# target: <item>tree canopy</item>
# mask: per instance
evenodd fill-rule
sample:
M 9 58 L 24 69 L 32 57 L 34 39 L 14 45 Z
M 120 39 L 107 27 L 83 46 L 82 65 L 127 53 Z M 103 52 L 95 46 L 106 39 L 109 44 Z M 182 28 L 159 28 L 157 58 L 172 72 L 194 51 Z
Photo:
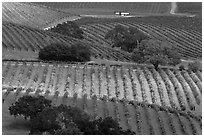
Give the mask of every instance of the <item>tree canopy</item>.
M 132 60 L 138 63 L 150 63 L 154 65 L 155 69 L 158 69 L 158 65 L 176 65 L 180 63 L 181 62 L 180 57 L 180 56 L 177 51 L 173 48 L 171 44 L 165 41 L 162 41 L 154 39 L 148 39 L 150 40 L 145 40 L 140 43 L 137 48 L 135 48 L 132 54 Z
M 50 31 L 58 33 L 69 36 L 80 39 L 83 39 L 83 32 L 75 22 L 69 21 L 67 22 L 65 22 L 61 24 L 59 24 L 55 27 L 50 29 Z
M 121 25 L 117 25 L 116 27 L 115 25 L 115 28 L 107 32 L 105 36 L 105 39 L 107 39 L 111 40 L 112 44 L 112 47 L 119 47 L 123 50 L 128 52 L 132 52 L 134 48 L 136 48 L 139 43 L 143 40 L 148 38 L 144 33 L 140 31 L 136 28 L 132 27 L 127 28 Z
M 76 43 L 70 46 L 62 43 L 52 43 L 51 45 L 47 46 L 40 50 L 39 55 L 39 59 L 47 61 L 64 61 L 79 62 L 83 62 L 90 61 L 91 53 L 90 48 L 87 44 L 81 43 Z
M 25 119 L 28 118 L 32 119 L 37 116 L 37 115 L 40 111 L 41 113 L 44 108 L 52 106 L 51 105 L 51 101 L 46 99 L 42 96 L 35 97 L 29 96 L 24 96 L 18 99 L 20 100 L 17 101 L 9 107 L 10 114 L 16 116 L 14 117 L 22 115 Z
M 55 106 L 51 106 L 51 101 L 46 99 L 42 96 L 23 96 L 9 108 L 10 112 L 11 115 L 18 116 L 23 115 L 25 118 L 30 117 L 30 133 L 28 134 L 35 134 L 62 135 L 131 135 L 136 133 L 129 130 L 124 130 L 120 127 L 118 122 L 116 121 L 111 117 L 107 117 L 103 119 L 101 118 L 94 119 L 93 116 L 90 115 L 81 109 L 77 107 L 73 107 L 65 105 Z

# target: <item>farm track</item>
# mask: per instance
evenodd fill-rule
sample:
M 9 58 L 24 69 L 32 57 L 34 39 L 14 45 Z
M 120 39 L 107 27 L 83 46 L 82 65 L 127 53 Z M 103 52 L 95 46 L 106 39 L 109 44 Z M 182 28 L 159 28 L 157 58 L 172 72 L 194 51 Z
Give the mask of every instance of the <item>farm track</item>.
M 18 88 L 22 87 L 25 93 L 31 89 L 41 94 L 63 96 L 67 95 L 72 96 L 77 93 L 80 98 L 86 93 L 90 99 L 94 94 L 100 97 L 106 96 L 109 99 L 115 98 L 116 100 L 120 100 L 124 99 L 130 101 L 134 100 L 140 102 L 145 102 L 149 104 L 156 104 L 162 106 L 166 106 L 174 108 L 196 111 L 199 109 L 202 101 L 202 92 L 199 87 L 198 78 L 195 77 L 196 73 L 184 71 L 181 74 L 178 70 L 162 69 L 158 72 L 155 69 L 146 67 L 142 68 L 139 67 L 135 68 L 128 68 L 121 66 L 107 66 L 97 65 L 63 64 L 57 63 L 53 64 L 37 62 L 23 62 L 3 61 L 2 70 L 2 78 L 3 88 L 14 87 Z M 190 77 L 194 75 L 194 79 Z
M 122 25 L 126 27 L 135 27 L 149 36 L 153 38 L 159 39 L 162 40 L 166 40 L 171 43 L 174 47 L 174 48 L 178 50 L 181 55 L 182 56 L 186 58 L 191 58 L 193 59 L 202 57 L 202 34 L 199 32 L 192 32 L 184 30 L 177 30 L 173 28 L 167 27 L 163 27 L 154 25 L 146 24 L 140 24 L 132 22 L 129 22 L 125 23 L 115 23 L 95 24 L 91 24 L 79 26 L 84 30 L 85 34 L 85 38 L 89 41 L 94 41 L 98 44 L 108 46 L 112 45 L 110 41 L 105 39 L 105 35 L 109 30 L 113 29 L 115 25 Z
M 54 33 L 46 32 L 41 30 L 29 28 L 29 27 L 13 24 L 14 23 L 3 22 L 3 28 L 2 26 L 3 34 L 2 32 L 3 48 L 5 50 L 12 50 L 33 52 L 34 53 L 39 52 L 40 49 L 50 44 L 51 43 L 55 43 L 57 42 L 66 44 L 69 46 L 79 41 L 80 42 L 84 42 L 81 40 L 76 39 L 69 37 L 68 37 Z M 124 61 L 128 62 L 132 60 L 131 59 L 130 54 L 125 53 L 125 52 L 113 49 L 110 47 L 98 45 L 92 41 L 87 41 L 87 42 L 91 48 L 91 53 L 94 58 L 103 59 L 113 60 L 118 61 Z

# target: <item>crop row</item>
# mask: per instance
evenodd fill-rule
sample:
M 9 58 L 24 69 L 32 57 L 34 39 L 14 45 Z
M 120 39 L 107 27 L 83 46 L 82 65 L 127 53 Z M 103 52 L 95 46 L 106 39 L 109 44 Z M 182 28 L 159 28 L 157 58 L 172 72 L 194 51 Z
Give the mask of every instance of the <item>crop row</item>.
M 100 118 L 98 117 L 104 118 L 109 116 L 118 121 L 120 125 L 123 129 L 129 129 L 135 132 L 136 134 L 149 135 L 155 134 L 156 135 L 182 135 L 186 134 L 191 135 L 198 134 L 202 134 L 202 120 L 200 116 L 195 115 L 189 111 L 185 112 L 174 110 L 168 107 L 161 107 L 157 105 L 153 105 L 142 102 L 131 101 L 123 100 L 109 100 L 105 95 L 101 98 L 97 98 L 97 96 L 93 96 L 89 99 L 89 95 L 85 93 L 82 97 L 78 97 L 77 93 L 70 97 L 68 94 L 61 97 L 57 94 L 52 95 L 48 95 L 44 94 L 45 97 L 51 100 L 53 105 L 58 105 L 62 104 L 80 108 L 89 114 L 94 118 Z M 3 88 L 3 90 L 9 99 L 14 101 L 18 98 L 24 95 L 42 95 L 41 93 L 36 91 L 35 93 L 29 92 L 31 91 L 26 91 L 26 93 L 22 93 L 23 88 L 13 88 L 9 87 L 7 88 Z
M 174 48 L 178 50 L 180 54 L 184 57 L 198 58 L 202 57 L 202 34 L 199 32 L 192 32 L 184 30 L 178 30 L 173 28 L 156 25 L 145 24 L 139 23 L 140 24 L 136 23 L 132 22 L 122 23 L 115 23 L 97 24 L 93 24 L 83 25 L 80 27 L 84 30 L 86 39 L 89 40 L 95 41 L 97 44 L 109 46 L 111 45 L 110 41 L 105 39 L 104 37 L 106 33 L 110 30 L 114 28 L 115 25 L 122 25 L 126 27 L 133 27 L 137 28 L 149 36 L 160 40 L 166 40 L 172 44 Z
M 65 93 L 72 97 L 76 92 L 80 98 L 85 94 L 87 94 L 89 98 L 94 95 L 98 97 L 107 96 L 109 99 L 114 98 L 118 100 L 124 99 L 129 100 L 134 100 L 138 102 L 145 102 L 149 104 L 156 104 L 162 106 L 166 106 L 178 109 L 179 110 L 193 110 L 197 111 L 201 105 L 202 99 L 202 92 L 200 89 L 202 81 L 199 78 L 196 73 L 183 71 L 181 74 L 179 70 L 161 69 L 157 71 L 153 68 L 148 68 L 146 67 L 142 68 L 138 67 L 133 69 L 134 68 L 129 68 L 118 66 L 87 65 L 73 64 L 54 64 L 35 62 L 21 62 L 3 61 L 2 72 L 2 77 L 3 87 L 21 87 L 25 89 L 31 89 L 35 90 L 40 89 L 42 94 L 49 93 L 50 95 L 59 94 L 59 96 L 64 96 Z
M 55 33 L 51 33 L 43 31 L 36 29 L 34 29 L 27 27 L 6 22 L 3 22 L 2 33 L 2 44 L 4 49 L 10 50 L 29 51 L 33 52 L 37 52 L 42 48 L 50 44 L 51 43 L 55 43 L 57 42 L 64 43 L 69 46 L 79 41 L 83 43 L 83 42 L 77 39 L 72 38 L 60 35 Z M 94 58 L 105 59 L 113 60 L 118 61 L 131 61 L 130 55 L 121 51 L 113 49 L 109 47 L 97 45 L 98 44 L 92 44 L 92 41 L 87 42 L 91 48 L 91 53 Z

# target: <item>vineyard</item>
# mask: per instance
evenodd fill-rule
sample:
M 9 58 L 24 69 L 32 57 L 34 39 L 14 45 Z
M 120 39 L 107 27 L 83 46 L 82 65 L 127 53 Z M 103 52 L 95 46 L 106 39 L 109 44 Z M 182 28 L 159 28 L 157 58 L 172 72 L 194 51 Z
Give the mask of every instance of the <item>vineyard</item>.
M 69 37 L 68 37 L 54 33 L 45 32 L 45 31 L 27 27 L 28 26 L 17 25 L 12 23 L 4 22 L 3 21 L 2 28 L 2 48 L 3 50 L 26 51 L 36 54 L 40 49 L 50 44 L 50 43 L 54 43 L 58 42 L 66 44 L 68 46 L 77 42 L 81 42 L 85 43 L 83 41 Z M 89 46 L 91 47 L 91 51 L 92 57 L 99 59 L 105 59 L 119 61 L 131 61 L 130 55 L 122 51 L 113 49 L 110 47 L 98 45 L 90 42 L 88 42 Z
M 171 43 L 174 47 L 174 48 L 178 50 L 182 57 L 195 59 L 196 58 L 202 58 L 202 35 L 201 33 L 196 31 L 192 31 L 178 30 L 173 28 L 149 24 L 136 23 L 132 22 L 129 22 L 125 23 L 108 23 L 102 24 L 96 23 L 98 24 L 93 24 L 81 25 L 81 27 L 85 33 L 85 37 L 87 41 L 90 41 L 95 43 L 98 45 L 106 45 L 110 48 L 111 42 L 105 39 L 104 38 L 106 33 L 117 25 L 121 25 L 125 27 L 132 27 L 137 28 L 141 31 L 148 35 L 149 37 L 154 38 L 161 40 L 165 40 Z
M 64 12 L 49 8 L 41 7 L 38 5 L 33 5 L 24 3 L 14 2 L 3 2 L 2 5 L 2 20 L 19 24 L 25 25 L 36 28 L 42 28 L 46 26 L 51 23 L 53 25 L 57 24 L 60 22 L 68 21 L 69 20 L 73 20 L 79 18 L 78 16 L 74 15 Z
M 109 67 L 101 65 L 65 64 L 54 64 L 35 62 L 21 62 L 3 61 L 2 72 L 2 77 L 3 89 L 9 87 L 22 88 L 24 93 L 34 92 L 37 94 L 59 96 L 59 97 L 67 95 L 72 97 L 77 93 L 78 98 L 82 98 L 85 93 L 89 98 L 95 95 L 99 98 L 105 96 L 109 99 L 113 99 L 120 100 L 124 99 L 130 101 L 144 102 L 150 104 L 156 104 L 160 106 L 166 106 L 181 110 L 189 110 L 196 111 L 200 109 L 202 98 L 202 87 L 201 72 L 195 73 L 191 72 L 166 69 L 161 69 L 158 71 L 152 68 L 142 67 L 134 68 L 127 68 L 123 66 L 111 66 Z M 3 96 L 4 101 L 10 91 L 6 91 Z
M 76 22 L 79 26 L 83 25 L 94 24 L 102 24 L 118 22 L 120 23 L 124 22 L 129 23 L 127 22 L 132 22 L 140 24 L 142 23 L 145 24 L 149 24 L 153 25 L 169 27 L 174 28 L 180 30 L 193 31 L 197 31 L 201 33 L 202 33 L 202 18 L 194 17 L 193 18 L 177 16 L 173 15 L 169 16 L 163 16 L 159 15 L 161 16 L 149 16 L 137 17 L 119 18 L 95 18 L 91 17 L 81 18 L 80 20 L 76 20 L 73 22 Z
M 78 13 L 85 14 L 80 12 L 79 13 L 80 9 L 86 9 L 86 14 L 97 14 L 95 13 L 96 11 L 98 15 L 99 14 L 101 13 L 97 12 L 100 8 L 101 9 L 100 11 L 107 14 L 107 11 L 111 12 L 108 14 L 114 14 L 114 11 L 127 11 L 131 13 L 132 14 L 153 14 L 168 13 L 170 12 L 171 4 L 172 3 L 164 2 L 144 2 L 146 3 L 138 2 L 131 2 L 133 3 L 127 2 L 67 2 L 62 2 L 58 3 L 50 2 L 49 3 L 45 2 L 35 2 L 35 4 L 43 5 L 54 8 L 59 9 L 61 9 L 73 13 Z M 75 10 L 70 10 L 70 9 L 74 9 Z M 90 12 L 91 11 L 93 12 Z
M 112 42 L 104 38 L 107 32 L 112 29 L 117 25 L 136 28 L 151 38 L 168 41 L 177 50 L 183 59 L 192 60 L 202 58 L 202 18 L 196 16 L 192 18 L 170 15 L 171 3 L 147 2 L 122 3 L 118 2 L 72 2 L 66 3 L 60 2 L 54 3 L 50 2 L 48 3 L 2 2 L 2 9 L 2 98 L 3 104 L 2 125 L 3 133 L 11 132 L 12 134 L 21 130 L 9 114 L 8 107 L 22 96 L 27 95 L 37 96 L 41 95 L 48 99 L 52 100 L 52 105 L 58 105 L 62 104 L 76 106 L 88 113 L 94 118 L 111 116 L 117 121 L 123 129 L 129 129 L 137 134 L 144 135 L 202 135 L 202 70 L 194 72 L 189 70 L 180 70 L 172 66 L 160 66 L 157 71 L 151 64 L 137 64 L 132 61 L 131 54 L 116 48 L 111 48 Z M 63 62 L 45 61 L 39 60 L 38 56 L 39 50 L 53 43 L 61 43 L 68 46 L 78 43 L 89 46 L 91 51 L 91 61 L 79 63 L 75 62 Z M 44 30 L 69 20 L 74 20 L 77 25 L 84 31 L 83 40 Z M 89 14 L 104 13 L 114 14 L 113 11 L 127 11 L 133 14 L 143 14 L 148 16 L 144 17 L 108 19 L 80 17 L 79 13 L 86 14 L 85 11 Z M 199 4 L 191 5 L 190 4 L 184 5 L 181 3 L 178 11 L 182 13 L 191 8 L 193 13 L 200 13 Z M 13 121 L 17 126 L 16 130 L 10 125 Z M 65 8 L 71 8 L 66 11 Z M 24 127 L 21 132 L 24 133 Z M 155 16 L 149 16 L 151 14 Z
M 140 68 L 134 69 L 114 66 L 110 67 L 87 65 L 54 64 L 26 62 L 18 62 L 4 61 L 2 66 L 3 94 L 3 102 L 10 100 L 15 100 L 24 95 L 42 95 L 52 100 L 53 105 L 65 104 L 78 107 L 89 113 L 94 117 L 105 117 L 110 116 L 119 121 L 120 125 L 123 129 L 129 129 L 136 132 L 136 134 L 202 134 L 202 124 L 199 110 L 202 102 L 201 97 L 201 72 L 191 73 L 186 71 L 181 73 L 176 70 L 164 70 L 160 69 L 158 72 L 150 68 Z M 185 109 L 185 111 L 180 111 Z
M 110 116 L 119 122 L 120 126 L 124 129 L 129 129 L 133 131 L 137 134 L 144 135 L 202 135 L 202 118 L 193 114 L 190 112 L 175 111 L 170 108 L 159 107 L 159 106 L 142 102 L 141 103 L 133 101 L 132 102 L 122 101 L 109 100 L 106 98 L 99 99 L 95 96 L 89 99 L 87 95 L 88 94 L 84 94 L 82 98 L 77 98 L 77 96 L 69 97 L 66 95 L 62 98 L 56 98 L 56 96 L 46 96 L 47 98 L 52 99 L 54 105 L 64 104 L 76 107 L 76 106 L 88 113 L 92 116 L 96 118 L 100 117 L 104 118 Z M 9 98 L 13 100 L 18 95 L 15 93 L 9 93 Z M 16 93 L 17 92 L 22 89 L 17 89 Z M 7 131 L 3 129 L 3 132 L 7 132 Z M 18 96 L 22 96 L 20 93 Z

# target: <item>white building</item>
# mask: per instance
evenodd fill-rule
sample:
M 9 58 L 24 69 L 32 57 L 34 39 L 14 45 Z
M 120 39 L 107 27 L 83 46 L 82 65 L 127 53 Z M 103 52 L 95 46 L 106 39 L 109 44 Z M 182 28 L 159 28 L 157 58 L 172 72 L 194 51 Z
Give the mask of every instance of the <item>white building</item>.
M 119 11 L 121 12 L 114 12 L 115 14 L 121 16 L 126 16 L 130 14 L 127 12 Z

